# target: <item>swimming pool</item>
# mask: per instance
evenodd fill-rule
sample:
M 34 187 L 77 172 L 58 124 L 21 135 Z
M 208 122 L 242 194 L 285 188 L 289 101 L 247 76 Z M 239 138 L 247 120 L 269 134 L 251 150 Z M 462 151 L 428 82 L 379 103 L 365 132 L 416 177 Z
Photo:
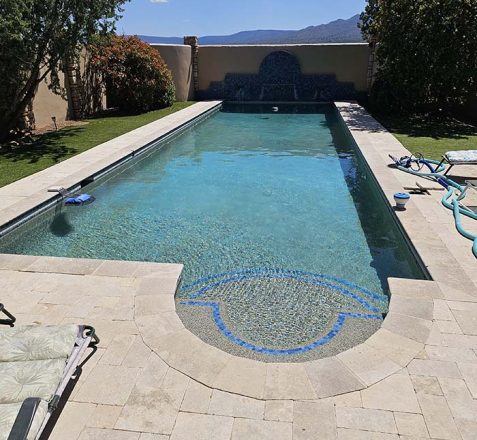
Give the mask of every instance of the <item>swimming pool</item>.
M 234 354 L 273 361 L 321 357 L 362 342 L 379 327 L 382 314 L 387 311 L 387 277 L 424 278 L 422 273 L 333 106 L 315 105 L 280 105 L 277 113 L 268 105 L 226 105 L 222 111 L 86 188 L 97 199 L 91 206 L 63 207 L 42 215 L 4 237 L 0 242 L 0 252 L 37 255 L 184 263 L 183 287 L 177 296 L 177 311 L 189 329 L 208 342 Z

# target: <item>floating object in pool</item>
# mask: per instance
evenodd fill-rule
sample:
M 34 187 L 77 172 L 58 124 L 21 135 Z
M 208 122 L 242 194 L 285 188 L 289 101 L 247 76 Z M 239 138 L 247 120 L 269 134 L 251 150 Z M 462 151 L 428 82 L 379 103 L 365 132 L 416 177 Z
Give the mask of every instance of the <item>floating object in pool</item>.
M 274 112 L 278 112 L 279 111 L 279 107 L 275 107 L 277 106 L 273 107 L 272 108 L 273 113 Z
M 404 210 L 406 209 L 405 207 L 407 203 L 410 199 L 410 194 L 406 193 L 399 192 L 399 193 L 394 194 L 394 199 L 396 203 L 396 208 L 400 210 Z
M 77 195 L 74 195 L 65 199 L 65 205 L 76 205 L 76 206 L 80 205 L 84 205 L 92 203 L 96 200 L 95 199 L 94 197 L 88 194 L 81 194 Z

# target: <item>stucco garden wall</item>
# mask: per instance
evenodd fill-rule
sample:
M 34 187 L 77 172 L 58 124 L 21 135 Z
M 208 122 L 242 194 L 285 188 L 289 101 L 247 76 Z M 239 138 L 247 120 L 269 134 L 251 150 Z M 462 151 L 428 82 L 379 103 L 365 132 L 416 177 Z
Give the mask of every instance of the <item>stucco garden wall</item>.
M 176 101 L 185 101 L 193 99 L 194 92 L 191 81 L 192 77 L 191 64 L 191 47 L 183 45 L 162 45 L 156 47 L 171 71 L 176 88 Z M 35 118 L 36 127 L 41 128 L 52 125 L 52 116 L 55 116 L 58 123 L 64 122 L 69 116 L 69 102 L 60 96 L 53 93 L 48 87 L 46 80 L 39 85 L 33 104 L 33 111 Z M 65 75 L 61 74 L 62 84 Z M 83 58 L 80 66 L 84 65 Z
M 176 88 L 176 101 L 183 101 L 192 100 L 194 95 L 192 80 L 192 55 L 190 46 L 182 45 L 151 45 L 158 51 L 172 73 L 173 78 Z
M 278 45 L 240 46 L 200 46 L 198 54 L 198 94 L 194 89 L 191 45 L 152 45 L 159 52 L 171 71 L 176 87 L 176 100 L 181 101 L 199 99 L 227 99 L 227 96 L 214 96 L 207 92 L 219 84 L 216 90 L 221 90 L 220 86 L 228 75 L 258 75 L 263 61 L 272 53 L 285 52 L 291 55 L 297 60 L 303 76 L 324 75 L 335 75 L 338 86 L 349 85 L 357 92 L 362 94 L 367 91 L 367 75 L 369 55 L 368 44 L 357 43 L 351 44 Z M 68 117 L 68 102 L 48 90 L 47 86 L 44 82 L 39 88 L 33 105 L 37 128 L 51 124 L 51 117 L 55 115 L 59 123 Z M 466 111 L 472 114 L 477 106 L 472 99 Z M 317 95 L 313 100 L 321 100 Z
M 227 73 L 248 74 L 258 74 L 260 66 L 264 58 L 272 52 L 281 51 L 289 52 L 297 58 L 301 66 L 302 74 L 306 75 L 327 74 L 335 74 L 338 82 L 352 82 L 356 90 L 362 92 L 367 90 L 367 73 L 369 49 L 367 44 L 316 44 L 312 45 L 275 45 L 243 46 L 201 46 L 199 50 L 199 90 L 207 90 L 211 83 L 223 81 Z
M 33 104 L 33 111 L 35 118 L 35 123 L 37 128 L 41 128 L 53 124 L 52 116 L 55 116 L 58 122 L 62 122 L 67 119 L 69 106 L 68 101 L 64 99 L 60 96 L 53 93 L 48 87 L 47 83 L 44 80 L 38 87 Z M 64 78 L 64 75 L 60 75 L 60 78 Z

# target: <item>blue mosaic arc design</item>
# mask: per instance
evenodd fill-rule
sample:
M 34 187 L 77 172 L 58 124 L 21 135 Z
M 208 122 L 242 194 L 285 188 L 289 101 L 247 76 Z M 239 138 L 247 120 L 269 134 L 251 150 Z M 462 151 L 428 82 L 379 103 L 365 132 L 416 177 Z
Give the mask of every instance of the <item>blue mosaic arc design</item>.
M 195 299 L 213 289 L 234 282 L 247 280 L 257 278 L 286 278 L 294 280 L 307 282 L 311 284 L 324 286 L 340 292 L 352 298 L 366 308 L 375 313 L 379 313 L 379 309 L 371 305 L 366 301 L 350 291 L 342 287 L 325 282 L 316 280 L 311 280 L 305 277 L 301 277 L 285 273 L 278 273 L 274 274 L 256 274 L 237 276 L 213 283 L 198 290 L 191 298 Z
M 204 277 L 181 288 L 181 295 L 187 295 L 187 300 L 181 301 L 181 305 L 193 307 L 203 307 L 211 309 L 214 324 L 223 336 L 236 345 L 261 354 L 276 356 L 290 356 L 305 353 L 328 343 L 339 334 L 348 319 L 379 320 L 383 319 L 382 311 L 364 299 L 360 295 L 382 302 L 387 302 L 388 298 L 384 295 L 380 295 L 341 278 L 297 270 L 291 270 L 260 268 L 252 268 L 230 272 L 226 272 Z M 234 283 L 256 279 L 286 279 L 293 280 L 327 288 L 351 298 L 371 313 L 343 312 L 337 313 L 337 317 L 330 330 L 327 334 L 304 346 L 282 349 L 271 348 L 248 342 L 235 335 L 231 329 L 227 327 L 222 317 L 220 303 L 215 301 L 201 301 L 200 298 L 216 288 Z M 360 293 L 353 292 L 350 289 Z
M 221 316 L 220 309 L 220 305 L 217 303 L 194 301 L 186 301 L 181 304 L 198 307 L 209 307 L 213 313 L 213 318 L 216 325 L 220 332 L 232 342 L 237 345 L 255 352 L 265 354 L 276 356 L 289 356 L 297 354 L 302 354 L 329 343 L 340 331 L 344 325 L 347 319 L 352 318 L 374 320 L 383 320 L 380 315 L 354 313 L 339 313 L 337 320 L 328 334 L 317 340 L 307 345 L 300 347 L 288 349 L 273 349 L 265 347 L 260 347 L 245 341 L 234 335 L 231 330 L 227 327 Z
M 209 282 L 215 279 L 227 277 L 232 277 L 250 274 L 275 274 L 286 273 L 292 275 L 302 275 L 306 277 L 317 278 L 336 282 L 345 286 L 358 290 L 367 296 L 378 301 L 387 303 L 389 299 L 387 296 L 373 292 L 367 289 L 349 281 L 338 277 L 298 270 L 285 270 L 277 268 L 250 268 L 237 271 L 229 272 L 225 272 L 203 277 L 189 284 L 182 286 L 181 290 L 185 292 L 195 287 Z
M 286 51 L 274 51 L 265 57 L 260 67 L 259 74 L 242 74 L 230 72 L 226 74 L 224 81 L 212 82 L 207 90 L 198 91 L 198 99 L 223 99 L 229 101 L 319 101 L 323 102 L 344 99 L 356 99 L 358 94 L 355 89 L 353 83 L 339 82 L 334 74 L 324 74 L 306 75 L 302 74 L 301 67 L 296 56 Z

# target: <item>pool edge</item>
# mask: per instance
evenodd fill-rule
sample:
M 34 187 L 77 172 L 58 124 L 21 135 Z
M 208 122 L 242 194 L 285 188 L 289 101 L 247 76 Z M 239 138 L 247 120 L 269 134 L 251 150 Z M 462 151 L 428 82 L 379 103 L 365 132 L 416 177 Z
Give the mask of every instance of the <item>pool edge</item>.
M 390 166 L 389 154 L 399 157 L 411 154 L 396 138 L 377 121 L 360 105 L 354 101 L 346 102 L 334 102 L 334 104 L 340 117 L 355 143 L 359 152 L 377 184 L 384 197 L 393 217 L 406 238 L 423 269 L 429 274 L 430 280 L 445 284 L 458 279 L 460 284 L 455 287 L 471 287 L 473 283 L 462 268 L 460 262 L 439 235 L 432 232 L 434 223 L 428 220 L 433 213 L 429 213 L 427 207 L 421 208 L 418 198 L 426 196 L 414 196 L 405 211 L 397 211 L 393 209 L 395 192 L 402 191 L 404 186 L 410 187 L 415 186 L 416 177 L 402 172 Z M 448 278 L 451 272 L 458 273 L 453 279 Z M 449 224 L 453 225 L 453 216 L 449 215 Z M 430 195 L 428 200 L 435 201 Z M 445 211 L 440 205 L 437 209 L 441 208 Z

